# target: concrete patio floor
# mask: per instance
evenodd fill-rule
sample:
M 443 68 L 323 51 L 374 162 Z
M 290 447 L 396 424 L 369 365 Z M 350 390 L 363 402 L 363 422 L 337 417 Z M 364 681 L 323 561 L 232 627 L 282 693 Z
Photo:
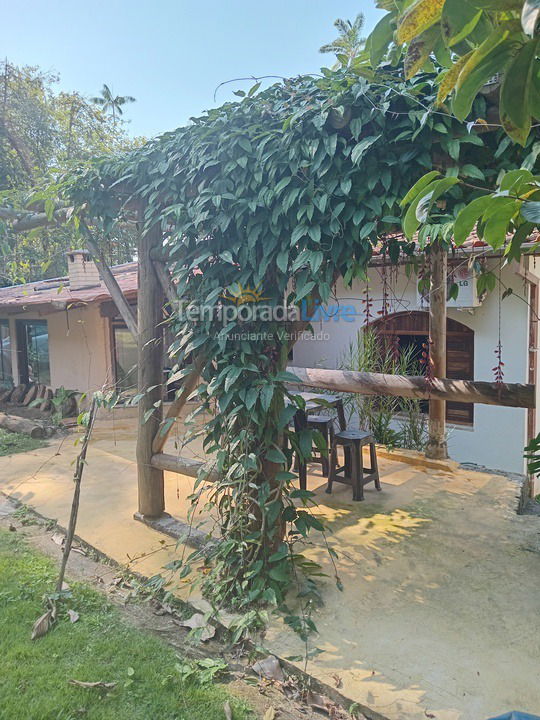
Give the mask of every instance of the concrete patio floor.
M 339 681 L 341 693 L 391 720 L 483 720 L 511 709 L 540 713 L 540 518 L 516 515 L 518 487 L 504 476 L 453 468 L 432 469 L 384 458 L 380 460 L 383 493 L 368 486 L 364 503 L 352 503 L 350 488 L 336 484 L 332 496 L 324 494 L 325 482 L 316 465 L 308 478 L 309 488 L 316 493 L 317 513 L 328 521 L 331 531 L 327 541 L 338 552 L 337 568 L 345 590 L 337 590 L 328 553 L 316 537 L 306 553 L 319 561 L 330 576 L 322 581 L 324 604 L 314 616 L 319 632 L 312 644 L 324 651 L 309 663 L 309 672 L 332 687 Z M 161 547 L 162 534 L 132 519 L 137 504 L 134 453 L 136 423 L 134 410 L 119 409 L 101 416 L 96 425 L 83 481 L 78 536 L 119 562 L 144 554 L 133 568 L 146 575 L 156 574 L 179 551 L 169 545 Z M 78 451 L 72 434 L 61 443 L 57 441 L 38 451 L 0 458 L 0 490 L 66 526 L 71 502 L 73 461 Z M 186 519 L 192 479 L 166 473 L 166 510 L 176 517 Z M 302 642 L 277 618 L 273 618 L 264 644 L 281 657 L 303 654 Z M 180 584 L 176 590 L 185 597 L 188 587 Z M 166 451 L 175 452 L 173 439 Z

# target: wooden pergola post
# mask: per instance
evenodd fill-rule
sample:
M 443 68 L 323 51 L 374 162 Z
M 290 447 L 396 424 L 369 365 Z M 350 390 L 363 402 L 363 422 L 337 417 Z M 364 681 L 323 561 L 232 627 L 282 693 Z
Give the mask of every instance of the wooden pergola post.
M 446 374 L 446 342 L 447 320 L 446 306 L 447 292 L 447 254 L 445 248 L 438 242 L 433 247 L 431 253 L 431 264 L 429 302 L 429 352 L 430 374 L 432 378 L 444 378 Z M 439 399 L 429 399 L 428 441 L 425 454 L 427 458 L 442 459 L 448 458 L 448 451 L 446 439 L 446 401 Z
M 145 232 L 140 231 L 138 248 L 139 273 L 138 308 L 138 392 L 141 396 L 138 405 L 139 422 L 136 449 L 138 484 L 138 507 L 140 515 L 147 518 L 155 518 L 163 514 L 165 509 L 163 471 L 151 464 L 153 441 L 162 421 L 163 377 L 163 351 L 162 330 L 164 295 L 162 287 L 151 258 L 151 249 L 161 243 L 161 230 L 158 224 Z

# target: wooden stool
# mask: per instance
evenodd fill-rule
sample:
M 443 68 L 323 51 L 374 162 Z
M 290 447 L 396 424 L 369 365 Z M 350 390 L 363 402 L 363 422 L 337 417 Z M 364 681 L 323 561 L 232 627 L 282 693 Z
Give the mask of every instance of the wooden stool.
M 329 455 L 334 444 L 333 440 L 335 435 L 334 428 L 334 418 L 328 415 L 319 415 L 307 416 L 307 428 L 313 430 L 318 430 L 325 440 L 328 452 L 324 453 L 318 450 L 318 456 L 312 458 L 311 462 L 317 462 L 321 464 L 323 473 L 328 479 L 330 470 Z
M 360 501 L 364 499 L 363 486 L 374 480 L 376 490 L 381 491 L 375 445 L 373 437 L 370 433 L 354 430 L 347 430 L 335 433 L 330 456 L 330 469 L 326 492 L 331 494 L 334 481 L 340 482 L 353 486 L 353 501 Z M 369 444 L 370 456 L 370 468 L 364 468 L 363 464 L 362 447 Z M 337 460 L 337 446 L 343 446 L 345 453 L 345 465 L 338 467 Z

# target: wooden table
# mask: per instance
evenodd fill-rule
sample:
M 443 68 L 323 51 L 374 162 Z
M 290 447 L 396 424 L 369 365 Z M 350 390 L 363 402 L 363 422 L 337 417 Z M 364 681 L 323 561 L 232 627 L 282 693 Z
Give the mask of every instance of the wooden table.
M 294 421 L 295 431 L 299 432 L 307 427 L 307 416 L 321 409 L 336 409 L 338 422 L 341 431 L 346 430 L 346 423 L 342 397 L 336 395 L 307 392 L 293 393 L 300 396 L 305 400 L 305 410 L 300 409 L 295 413 Z M 307 489 L 307 467 L 306 463 L 298 459 L 298 471 L 300 488 L 304 490 Z

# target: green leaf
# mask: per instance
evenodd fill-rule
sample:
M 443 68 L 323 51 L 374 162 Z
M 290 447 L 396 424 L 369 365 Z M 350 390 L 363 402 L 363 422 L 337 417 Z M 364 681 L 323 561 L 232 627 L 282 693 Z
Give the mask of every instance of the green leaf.
M 230 264 L 234 264 L 234 261 L 231 253 L 229 250 L 225 250 L 219 254 L 219 257 L 226 262 Z
M 532 73 L 530 87 L 530 94 L 529 101 L 530 111 L 534 118 L 540 119 L 540 60 L 536 59 L 534 63 L 535 66 Z
M 482 11 L 472 6 L 468 0 L 446 0 L 441 17 L 441 32 L 446 45 L 450 47 L 460 42 L 471 33 L 482 15 Z
M 509 228 L 510 221 L 514 215 L 519 209 L 521 204 L 520 201 L 507 198 L 499 198 L 500 201 L 506 201 L 498 203 L 499 207 L 494 211 L 490 211 L 486 219 L 484 228 L 483 237 L 490 246 L 494 249 L 498 249 L 504 245 Z
M 296 301 L 298 302 L 304 298 L 305 296 L 309 294 L 315 285 L 315 281 L 307 281 L 307 272 L 304 270 L 298 277 L 296 287 Z
M 532 170 L 534 167 L 538 157 L 540 153 L 540 142 L 536 142 L 532 145 L 531 152 L 527 156 L 522 163 L 522 169 Z
M 312 453 L 312 434 L 311 430 L 306 429 L 299 432 L 297 435 L 299 445 L 302 456 L 306 459 L 310 458 Z
M 282 544 L 278 550 L 268 558 L 268 562 L 273 563 L 277 562 L 289 556 L 289 547 L 286 543 L 282 543 Z
M 280 271 L 284 273 L 287 271 L 289 255 L 289 251 L 286 249 L 279 253 L 276 259 L 276 263 Z
M 492 201 L 492 196 L 488 195 L 477 198 L 472 201 L 458 213 L 454 225 L 454 241 L 457 246 L 461 246 L 468 238 L 478 220 L 483 214 Z
M 536 225 L 540 224 L 540 201 L 532 201 L 530 202 L 524 202 L 521 207 L 521 214 L 527 221 L 535 223 Z
M 357 164 L 364 154 L 381 136 L 380 134 L 375 136 L 370 136 L 363 138 L 360 142 L 356 144 L 351 153 L 351 161 L 355 164 Z
M 504 174 L 503 178 L 500 182 L 499 190 L 509 192 L 513 194 L 519 194 L 529 183 L 533 181 L 533 176 L 529 169 L 521 168 L 520 169 L 512 170 Z
M 448 177 L 433 181 L 419 193 L 409 207 L 405 215 L 403 222 L 403 230 L 408 238 L 411 239 L 418 228 L 422 221 L 418 218 L 417 213 L 418 207 L 420 203 L 425 197 L 429 195 L 429 202 L 425 210 L 425 216 L 429 215 L 429 210 L 440 196 L 454 185 L 460 181 L 455 177 Z
M 294 374 L 288 371 L 284 370 L 285 371 L 280 371 L 274 376 L 274 380 L 278 382 L 283 382 L 297 384 L 301 384 L 301 379 Z
M 248 97 L 251 97 L 257 92 L 261 85 L 261 82 L 257 82 L 250 88 L 247 94 Z
M 395 21 L 395 14 L 391 13 L 386 13 L 377 24 L 369 36 L 369 43 L 370 61 L 373 68 L 377 67 L 386 53 L 393 36 Z
M 297 411 L 296 406 L 292 405 L 287 405 L 281 410 L 278 422 L 278 426 L 280 429 L 288 426 L 293 418 Z
M 470 113 L 474 99 L 482 86 L 496 74 L 502 71 L 511 58 L 513 53 L 515 36 L 510 37 L 509 31 L 496 30 L 474 51 L 460 72 L 456 85 L 456 90 L 452 105 L 453 112 L 459 120 L 464 120 Z
M 432 182 L 432 180 L 441 174 L 437 171 L 434 170 L 429 172 L 420 178 L 411 188 L 400 202 L 400 207 L 405 207 L 409 203 L 426 187 Z
M 461 167 L 460 171 L 460 175 L 467 177 L 471 177 L 472 178 L 481 180 L 485 180 L 485 176 L 483 172 L 476 166 L 472 164 L 466 164 Z
M 279 464 L 284 464 L 288 461 L 283 453 L 276 445 L 268 450 L 265 457 L 271 462 Z
M 238 367 L 232 367 L 227 374 L 225 381 L 224 388 L 225 392 L 228 392 L 232 385 L 234 384 L 241 374 L 244 368 Z
M 500 94 L 500 113 L 501 121 L 506 132 L 511 138 L 523 146 L 527 139 L 531 129 L 531 120 L 530 101 L 532 77 L 534 62 L 538 48 L 539 38 L 535 38 L 526 43 L 515 56 L 505 73 Z

